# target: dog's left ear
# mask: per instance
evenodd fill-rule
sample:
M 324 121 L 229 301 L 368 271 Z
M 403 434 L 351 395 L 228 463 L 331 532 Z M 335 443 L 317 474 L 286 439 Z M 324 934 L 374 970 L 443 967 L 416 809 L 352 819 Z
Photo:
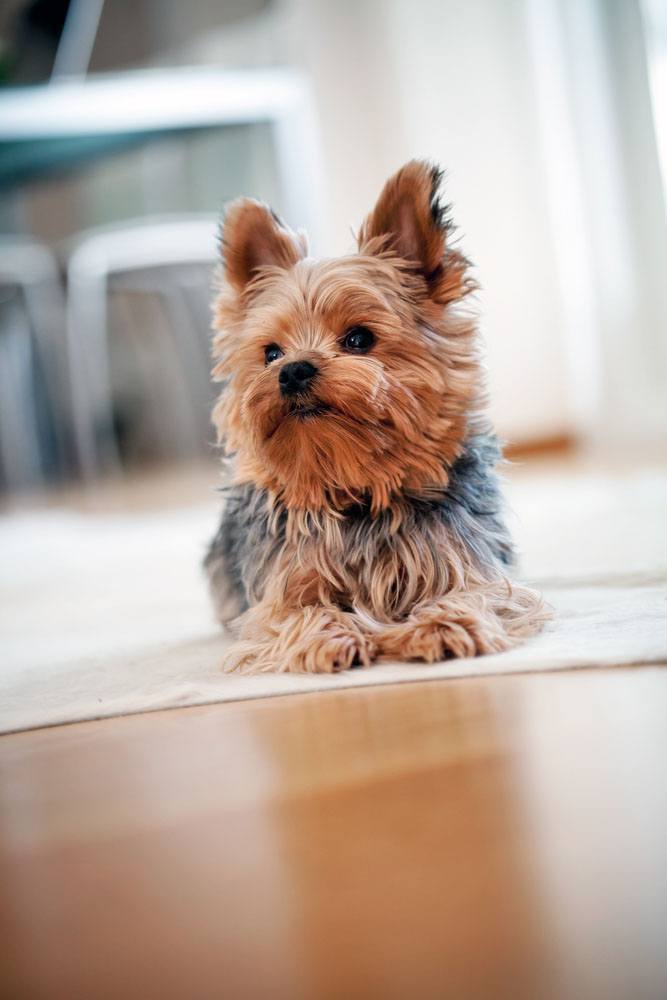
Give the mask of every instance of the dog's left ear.
M 440 199 L 441 170 L 428 162 L 412 160 L 387 181 L 374 208 L 362 225 L 358 238 L 359 252 L 373 255 L 390 249 L 401 259 L 413 265 L 427 281 L 434 297 L 447 300 L 458 298 L 470 290 L 469 283 L 464 277 L 468 263 L 461 254 L 448 248 L 446 243 L 452 228 Z

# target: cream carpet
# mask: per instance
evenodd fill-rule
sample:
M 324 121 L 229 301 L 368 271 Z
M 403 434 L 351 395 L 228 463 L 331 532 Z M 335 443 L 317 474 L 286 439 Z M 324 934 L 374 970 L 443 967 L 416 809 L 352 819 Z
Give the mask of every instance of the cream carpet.
M 556 465 L 510 471 L 508 489 L 514 531 L 522 551 L 523 577 L 543 590 L 556 615 L 544 633 L 514 651 L 499 655 L 432 665 L 386 663 L 333 676 L 267 675 L 256 677 L 222 675 L 219 666 L 225 638 L 213 621 L 199 564 L 207 539 L 213 531 L 219 506 L 216 498 L 192 505 L 185 497 L 133 505 L 133 512 L 72 504 L 9 513 L 0 518 L 0 732 L 175 706 L 428 679 L 667 662 L 667 471 L 658 467 L 590 471 Z M 204 487 L 195 495 L 206 498 L 211 492 Z

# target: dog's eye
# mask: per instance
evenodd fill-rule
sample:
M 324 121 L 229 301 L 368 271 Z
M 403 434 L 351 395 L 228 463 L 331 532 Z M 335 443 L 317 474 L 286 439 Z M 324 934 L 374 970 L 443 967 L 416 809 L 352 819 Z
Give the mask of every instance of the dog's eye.
M 356 326 L 349 329 L 346 333 L 343 340 L 343 346 L 345 350 L 355 353 L 365 353 L 369 351 L 375 342 L 375 336 L 370 330 L 362 326 Z
M 267 365 L 283 356 L 283 350 L 276 344 L 270 344 L 265 347 L 265 362 Z

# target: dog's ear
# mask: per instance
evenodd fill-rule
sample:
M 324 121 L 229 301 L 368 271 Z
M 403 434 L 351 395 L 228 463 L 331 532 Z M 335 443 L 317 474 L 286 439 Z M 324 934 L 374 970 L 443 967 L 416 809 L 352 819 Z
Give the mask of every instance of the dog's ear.
M 251 279 L 266 265 L 289 269 L 308 252 L 303 234 L 294 234 L 268 206 L 250 199 L 239 199 L 231 204 L 226 210 L 222 226 L 221 243 L 225 274 L 228 280 L 238 291 L 242 291 Z
M 390 250 L 403 260 L 412 264 L 425 278 L 433 290 L 441 297 L 444 273 L 453 266 L 455 272 L 448 275 L 448 300 L 464 294 L 466 261 L 459 252 L 449 250 L 446 244 L 452 227 L 440 198 L 441 171 L 435 165 L 413 159 L 387 181 L 374 208 L 362 225 L 358 239 L 360 253 L 375 254 Z M 459 284 L 459 295 L 453 294 L 455 284 Z

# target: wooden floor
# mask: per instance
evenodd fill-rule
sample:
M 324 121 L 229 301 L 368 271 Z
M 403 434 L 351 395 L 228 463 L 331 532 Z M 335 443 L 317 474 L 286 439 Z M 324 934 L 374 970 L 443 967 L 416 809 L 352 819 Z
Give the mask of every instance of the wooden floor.
M 307 695 L 156 713 L 4 736 L 0 741 L 0 994 L 9 1000 L 268 998 L 531 998 L 658 1000 L 667 996 L 667 671 L 655 667 L 423 683 Z

